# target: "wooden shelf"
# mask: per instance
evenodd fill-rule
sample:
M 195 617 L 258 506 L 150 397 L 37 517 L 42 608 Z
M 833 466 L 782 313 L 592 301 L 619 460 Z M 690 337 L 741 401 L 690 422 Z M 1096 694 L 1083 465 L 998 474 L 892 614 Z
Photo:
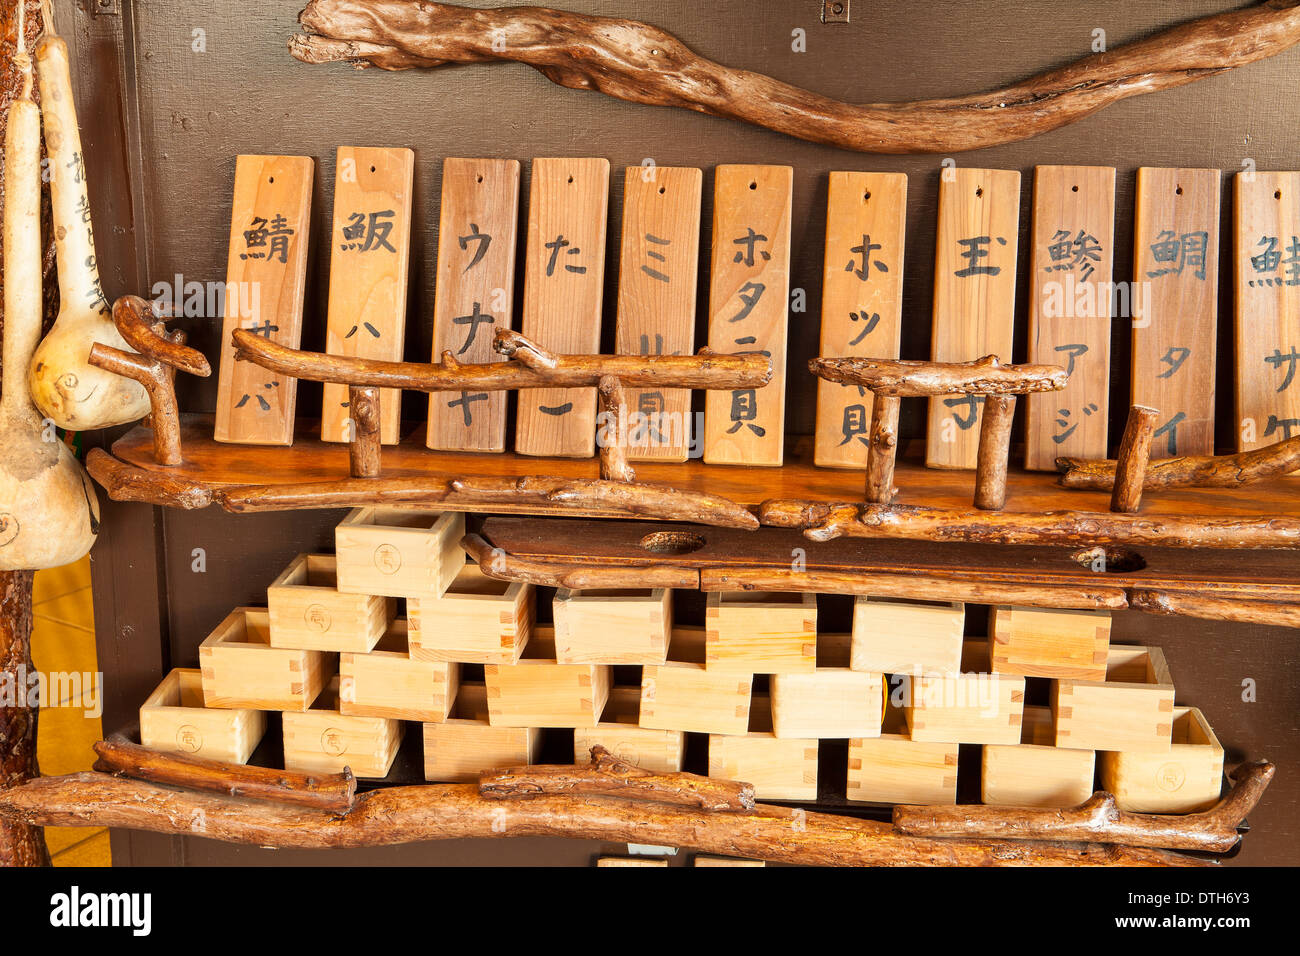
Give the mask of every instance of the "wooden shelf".
M 322 442 L 311 430 L 300 433 L 292 446 L 255 446 L 214 442 L 211 415 L 184 415 L 180 434 L 185 461 L 174 468 L 154 463 L 152 431 L 138 426 L 113 444 L 112 455 L 137 468 L 214 488 L 287 485 L 345 480 L 349 473 L 348 445 Z M 638 481 L 667 483 L 680 490 L 718 494 L 754 511 L 764 500 L 784 498 L 836 502 L 862 502 L 866 478 L 863 471 L 819 468 L 811 463 L 811 441 L 802 438 L 787 449 L 786 463 L 779 467 L 708 465 L 696 459 L 685 463 L 635 463 Z M 485 454 L 430 451 L 422 445 L 423 428 L 408 434 L 399 445 L 383 447 L 383 477 L 431 480 L 456 478 L 541 476 L 594 479 L 600 477 L 597 459 L 536 458 L 509 453 Z M 1143 514 L 1155 516 L 1204 517 L 1262 516 L 1300 518 L 1300 478 L 1291 476 L 1238 489 L 1183 489 L 1147 492 L 1142 505 Z M 1007 512 L 1034 514 L 1059 510 L 1107 512 L 1109 493 L 1060 489 L 1053 473 L 1031 473 L 1013 467 L 1008 478 Z M 895 482 L 900 490 L 896 503 L 947 509 L 971 508 L 974 472 L 927 469 L 916 461 L 900 455 Z M 576 509 L 559 504 L 525 505 L 506 502 L 483 509 L 501 513 L 587 517 L 626 517 L 615 508 Z

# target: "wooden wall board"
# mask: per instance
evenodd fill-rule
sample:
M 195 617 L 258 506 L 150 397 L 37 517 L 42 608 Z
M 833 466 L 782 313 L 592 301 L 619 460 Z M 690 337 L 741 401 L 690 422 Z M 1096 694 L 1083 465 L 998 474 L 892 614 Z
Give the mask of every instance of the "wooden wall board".
M 709 347 L 720 353 L 762 353 L 770 355 L 774 373 L 768 385 L 758 389 L 709 391 L 706 398 L 704 460 L 709 463 L 775 466 L 782 464 L 785 433 L 785 370 L 788 327 L 790 239 L 793 169 L 787 166 L 719 165 L 715 172 L 709 316 Z
M 994 353 L 1004 362 L 1011 362 L 1019 221 L 1020 179 L 1019 171 L 950 167 L 940 173 L 938 225 L 936 239 L 931 359 L 940 362 L 963 362 Z M 977 396 L 936 396 L 929 400 L 926 464 L 932 468 L 974 468 L 983 406 Z
M 1214 454 L 1216 320 L 1219 250 L 1219 211 L 1220 171 L 1215 169 L 1141 167 L 1137 174 L 1136 209 L 1133 226 L 1134 267 L 1131 387 L 1131 402 L 1156 408 L 1160 412 L 1151 450 L 1152 458 Z
M 1030 289 L 1028 362 L 1062 365 L 1071 373 L 1066 388 L 1059 392 L 1037 393 L 1026 396 L 1025 468 L 1052 471 L 1057 457 L 1107 458 L 1115 195 L 1115 168 L 1096 166 L 1036 166 L 1034 176 L 1033 217 L 1030 234 Z
M 298 379 L 269 372 L 247 362 L 235 362 L 231 334 L 236 327 L 248 329 L 289 347 L 298 348 L 301 338 L 314 164 L 310 157 L 241 155 L 237 158 L 230 225 L 225 301 L 214 438 L 221 442 L 280 445 L 292 445 Z
M 627 166 L 624 176 L 623 223 L 618 290 L 616 350 L 619 354 L 688 354 L 693 353 L 703 173 L 696 167 Z M 691 445 L 691 394 L 689 389 L 627 390 L 628 411 L 637 416 L 629 435 L 629 459 L 686 461 Z
M 1238 173 L 1235 182 L 1233 263 L 1235 270 L 1235 390 L 1238 451 L 1247 451 L 1300 434 L 1300 378 L 1296 375 L 1300 359 L 1300 172 L 1253 172 Z
M 831 172 L 829 180 L 823 270 L 820 355 L 898 358 L 900 349 L 907 178 L 903 173 Z M 818 380 L 814 461 L 818 466 L 863 469 L 866 464 L 872 401 L 865 389 Z
M 605 245 L 609 184 L 609 161 L 603 158 L 538 158 L 533 161 L 531 172 L 522 331 L 552 352 L 588 354 L 599 351 L 603 294 Z M 590 458 L 595 452 L 596 393 L 594 388 L 572 389 L 545 388 L 519 390 L 515 449 L 519 454 Z
M 333 222 L 329 255 L 330 270 L 326 341 L 327 353 L 400 362 L 405 339 L 414 154 L 411 149 L 340 146 L 336 152 Z M 348 407 L 349 397 L 346 385 L 325 383 L 322 390 L 321 439 L 328 441 L 350 441 L 355 433 Z M 381 437 L 384 444 L 396 444 L 400 434 L 400 389 L 381 390 Z

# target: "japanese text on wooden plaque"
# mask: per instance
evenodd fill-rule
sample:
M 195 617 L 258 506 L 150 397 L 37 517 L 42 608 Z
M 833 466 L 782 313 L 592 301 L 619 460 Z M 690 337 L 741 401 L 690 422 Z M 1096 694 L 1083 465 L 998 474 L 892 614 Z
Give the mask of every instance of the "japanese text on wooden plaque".
M 646 166 L 633 166 L 625 169 L 623 226 L 619 278 L 616 351 L 621 354 L 689 354 L 693 351 L 702 186 L 701 169 Z M 691 443 L 691 394 L 689 389 L 629 389 L 627 399 L 631 426 L 628 430 L 629 459 L 686 461 Z
M 330 248 L 330 268 L 326 347 L 327 353 L 392 361 L 401 361 L 405 336 L 414 152 L 404 148 L 339 147 L 336 154 L 334 209 Z M 349 396 L 346 385 L 324 383 L 320 436 L 327 441 L 351 441 L 355 431 L 348 406 Z M 381 390 L 381 436 L 383 443 L 396 444 L 400 433 L 400 389 Z
M 790 222 L 792 198 L 792 168 L 783 166 L 723 165 L 716 168 L 709 310 L 709 347 L 720 353 L 761 354 L 770 357 L 774 371 L 770 383 L 764 388 L 708 391 L 706 401 L 704 459 L 709 463 L 780 466 L 783 459 L 785 396 L 785 367 L 789 289 Z
M 932 359 L 937 362 L 965 362 L 995 353 L 1003 363 L 1011 363 L 1019 219 L 1020 172 L 1003 170 L 947 168 L 941 174 L 936 252 L 932 338 Z M 942 468 L 971 468 L 975 465 L 983 398 L 970 395 L 952 395 L 930 398 L 927 438 L 927 465 Z
M 520 164 L 514 160 L 448 158 L 444 161 L 435 303 L 433 361 L 439 361 L 444 352 L 450 352 L 457 362 L 483 363 L 503 360 L 492 348 L 495 330 L 512 328 L 520 174 Z M 430 393 L 427 446 L 442 450 L 502 452 L 505 446 L 507 391 L 476 392 Z
M 905 174 L 849 172 L 831 172 L 829 183 L 823 278 L 820 355 L 898 358 L 900 345 L 903 265 L 907 182 Z M 818 380 L 815 461 L 818 466 L 862 469 L 866 464 L 872 400 L 864 388 Z
M 602 303 L 609 172 L 608 160 L 596 158 L 540 158 L 533 161 L 530 189 L 522 331 L 543 347 L 556 353 L 593 354 L 599 350 Z M 594 388 L 519 390 L 516 449 L 521 454 L 590 458 L 595 452 L 596 393 Z
M 1300 172 L 1243 172 L 1235 177 L 1236 406 L 1238 411 L 1238 449 L 1246 451 L 1300 435 L 1300 314 Z
M 235 362 L 231 336 L 235 328 L 242 328 L 294 349 L 300 346 L 314 161 L 308 157 L 240 155 L 236 161 L 214 439 L 223 442 L 280 445 L 292 445 L 297 379 L 264 370 L 250 362 Z
M 1134 243 L 1132 402 L 1159 409 L 1158 423 L 1151 447 L 1152 458 L 1213 454 L 1220 172 L 1214 169 L 1143 168 L 1138 169 Z
M 1098 459 L 1107 457 L 1108 401 L 1112 296 L 1115 172 L 1111 167 L 1039 166 L 1035 169 L 1030 261 L 1029 362 L 1064 366 L 1070 375 L 1064 391 L 1031 394 L 1027 398 L 1026 469 L 1053 470 L 1058 455 Z

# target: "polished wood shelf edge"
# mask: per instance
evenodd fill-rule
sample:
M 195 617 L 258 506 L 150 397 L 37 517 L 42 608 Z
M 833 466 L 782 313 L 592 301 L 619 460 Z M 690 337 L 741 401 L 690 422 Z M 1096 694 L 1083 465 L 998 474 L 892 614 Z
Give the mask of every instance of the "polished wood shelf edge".
M 214 489 L 343 481 L 350 475 L 348 445 L 323 442 L 311 434 L 300 434 L 292 446 L 262 446 L 219 443 L 213 440 L 211 415 L 184 415 L 180 434 L 185 459 L 179 466 L 163 467 L 154 462 L 152 431 L 137 426 L 113 444 L 112 453 L 120 461 L 143 470 Z M 797 451 L 780 467 L 713 465 L 694 460 L 683 463 L 635 462 L 638 481 L 666 484 L 683 491 L 716 494 L 752 511 L 768 499 L 798 499 L 825 502 L 862 502 L 864 472 L 816 467 Z M 428 480 L 538 476 L 593 480 L 599 478 L 598 459 L 535 458 L 512 453 L 488 454 L 431 451 L 423 446 L 419 429 L 397 445 L 383 447 L 383 478 Z M 1237 489 L 1181 489 L 1147 493 L 1142 506 L 1143 515 L 1218 518 L 1240 516 L 1300 517 L 1300 479 L 1290 476 Z M 1056 482 L 1056 474 L 1010 470 L 1006 513 L 1036 514 L 1064 510 L 1107 513 L 1108 493 L 1062 489 Z M 914 461 L 900 459 L 896 474 L 897 504 L 944 509 L 970 509 L 974 483 L 973 472 L 929 469 Z M 577 509 L 560 503 L 541 505 L 500 502 L 482 510 L 498 513 L 592 517 L 627 517 L 620 509 L 595 505 Z M 342 500 L 328 506 L 347 507 L 350 503 Z

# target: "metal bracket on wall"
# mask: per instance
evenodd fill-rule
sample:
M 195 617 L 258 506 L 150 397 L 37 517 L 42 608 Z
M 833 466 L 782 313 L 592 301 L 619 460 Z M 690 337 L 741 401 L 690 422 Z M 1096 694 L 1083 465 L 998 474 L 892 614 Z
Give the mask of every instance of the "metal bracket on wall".
M 850 23 L 850 0 L 822 0 L 821 9 L 821 21 L 826 24 L 837 23 Z
M 90 11 L 93 16 L 121 16 L 121 0 L 91 0 L 87 5 Z

